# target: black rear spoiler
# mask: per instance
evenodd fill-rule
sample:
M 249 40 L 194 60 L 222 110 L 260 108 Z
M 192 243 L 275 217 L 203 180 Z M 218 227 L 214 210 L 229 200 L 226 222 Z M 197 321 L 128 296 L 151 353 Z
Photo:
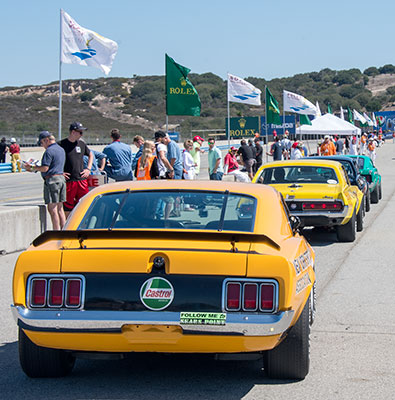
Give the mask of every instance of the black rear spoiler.
M 242 232 L 238 233 L 219 231 L 204 231 L 194 232 L 181 230 L 177 231 L 165 230 L 157 231 L 159 230 L 118 230 L 62 230 L 58 231 L 50 230 L 43 233 L 33 240 L 32 244 L 36 247 L 49 241 L 72 240 L 78 240 L 82 249 L 82 242 L 88 239 L 142 239 L 161 240 L 165 239 L 176 240 L 183 240 L 187 238 L 191 240 L 200 241 L 216 241 L 220 242 L 227 241 L 235 243 L 240 242 L 259 243 L 257 242 L 265 243 L 278 250 L 281 249 L 279 245 L 267 236 L 262 234 L 246 233 Z

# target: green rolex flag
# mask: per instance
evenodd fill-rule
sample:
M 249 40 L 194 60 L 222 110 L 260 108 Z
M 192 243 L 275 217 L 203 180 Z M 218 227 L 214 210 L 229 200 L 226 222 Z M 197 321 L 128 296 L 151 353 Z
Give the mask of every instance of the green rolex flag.
M 185 115 L 200 116 L 201 106 L 199 95 L 187 76 L 190 71 L 191 70 L 177 63 L 170 57 L 166 54 L 165 56 L 166 60 L 166 115 Z
M 348 122 L 349 122 L 355 125 L 354 123 L 353 116 L 353 115 L 350 108 L 348 107 L 347 106 L 348 116 Z
M 332 109 L 330 103 L 328 103 L 328 113 L 333 114 Z
M 280 112 L 277 100 L 275 99 L 268 88 L 266 86 L 266 123 L 269 124 L 276 124 L 281 125 Z
M 311 121 L 308 116 L 309 115 L 299 114 L 299 119 L 300 125 L 312 125 Z

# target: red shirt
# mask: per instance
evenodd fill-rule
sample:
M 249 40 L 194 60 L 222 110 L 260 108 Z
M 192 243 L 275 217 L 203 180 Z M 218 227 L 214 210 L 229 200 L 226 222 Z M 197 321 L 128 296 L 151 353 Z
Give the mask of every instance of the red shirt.
M 12 154 L 16 154 L 20 153 L 20 146 L 16 143 L 14 143 L 10 145 L 10 153 Z
M 225 166 L 227 163 L 228 167 L 228 172 L 231 172 L 238 169 L 239 166 L 238 165 L 237 160 L 235 155 L 234 157 L 231 153 L 227 153 L 225 157 L 224 162 Z

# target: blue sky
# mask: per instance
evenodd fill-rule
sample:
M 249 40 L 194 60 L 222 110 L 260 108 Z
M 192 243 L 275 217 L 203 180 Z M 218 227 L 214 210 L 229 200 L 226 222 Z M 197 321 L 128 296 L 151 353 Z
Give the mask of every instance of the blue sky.
M 0 25 L 2 57 L 0 65 L 0 87 L 50 83 L 59 79 L 59 11 L 61 7 L 81 25 L 116 41 L 120 45 L 109 77 L 131 77 L 135 75 L 164 75 L 164 56 L 166 52 L 177 61 L 197 73 L 212 72 L 225 79 L 227 71 L 243 78 L 253 76 L 268 79 L 284 77 L 329 68 L 337 70 L 355 68 L 363 70 L 368 67 L 395 64 L 394 29 L 395 0 L 333 0 L 329 1 L 307 0 L 246 0 L 242 1 L 206 0 L 187 1 L 173 0 L 95 0 L 18 0 L 1 0 L 0 9 L 2 20 Z M 93 78 L 104 76 L 100 70 L 82 66 L 64 64 L 62 68 L 62 79 Z

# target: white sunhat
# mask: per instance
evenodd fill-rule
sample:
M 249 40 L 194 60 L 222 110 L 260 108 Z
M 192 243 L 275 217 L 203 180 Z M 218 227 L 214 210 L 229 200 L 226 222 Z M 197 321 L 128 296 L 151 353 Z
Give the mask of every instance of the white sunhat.
M 16 143 L 16 139 L 15 138 L 11 138 L 10 141 L 12 143 Z

